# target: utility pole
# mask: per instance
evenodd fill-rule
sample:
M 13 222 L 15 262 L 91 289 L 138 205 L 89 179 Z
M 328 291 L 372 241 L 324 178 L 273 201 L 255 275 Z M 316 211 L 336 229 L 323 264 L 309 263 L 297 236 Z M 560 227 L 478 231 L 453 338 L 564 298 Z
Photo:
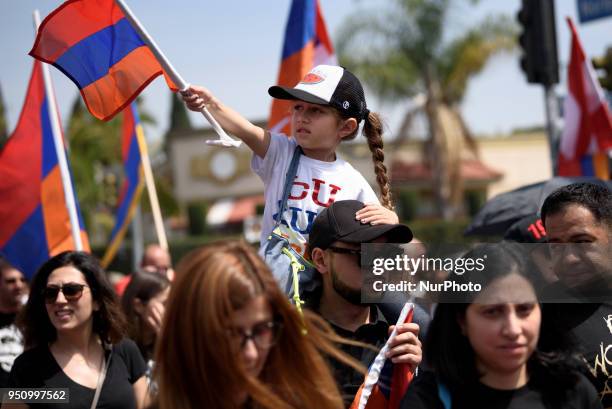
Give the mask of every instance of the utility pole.
M 559 120 L 559 108 L 557 99 L 555 94 L 554 85 L 559 82 L 559 74 L 556 35 L 554 0 L 522 0 L 522 6 L 517 18 L 522 27 L 522 32 L 519 38 L 519 42 L 523 50 L 523 55 L 521 59 L 521 68 L 525 72 L 528 82 L 543 85 L 544 89 L 544 96 L 547 124 L 547 132 L 554 175 L 556 171 L 556 165 L 559 141 L 559 131 L 557 127 Z

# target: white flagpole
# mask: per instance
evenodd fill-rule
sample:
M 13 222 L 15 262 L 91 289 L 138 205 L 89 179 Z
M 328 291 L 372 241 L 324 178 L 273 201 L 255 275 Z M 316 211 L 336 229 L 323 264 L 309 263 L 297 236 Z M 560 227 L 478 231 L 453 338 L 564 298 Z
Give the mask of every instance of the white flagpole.
M 48 65 L 41 62 L 43 78 L 48 104 L 48 109 L 55 148 L 57 154 L 61 177 L 64 190 L 65 199 L 70 221 L 72 236 L 75 244 L 75 248 L 78 252 L 83 250 L 83 245 L 81 239 L 80 226 L 76 209 L 75 197 L 68 167 L 66 155 L 66 151 L 64 146 L 61 129 L 59 122 L 59 112 L 57 108 L 54 92 L 51 81 Z M 33 15 L 36 33 L 40 24 L 40 15 L 38 10 L 34 10 Z
M 164 70 L 181 91 L 185 90 L 190 86 L 176 70 L 158 46 L 154 40 L 149 34 L 127 5 L 124 0 L 115 0 L 134 29 L 138 32 L 142 39 L 152 52 Z M 239 147 L 242 142 L 231 138 L 222 128 L 215 119 L 209 112 L 205 106 L 201 112 L 219 136 L 219 140 L 210 140 L 206 141 L 208 144 L 227 147 Z

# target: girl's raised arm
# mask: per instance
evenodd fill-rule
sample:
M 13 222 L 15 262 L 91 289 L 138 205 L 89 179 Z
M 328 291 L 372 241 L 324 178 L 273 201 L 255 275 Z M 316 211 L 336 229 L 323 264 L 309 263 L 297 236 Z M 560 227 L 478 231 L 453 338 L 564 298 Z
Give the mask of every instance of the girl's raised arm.
M 270 133 L 262 128 L 255 125 L 238 113 L 218 100 L 210 91 L 203 87 L 191 85 L 186 91 L 182 92 L 183 99 L 189 109 L 198 112 L 205 106 L 208 110 L 225 130 L 243 141 L 254 153 L 263 158 L 267 151 L 270 141 Z

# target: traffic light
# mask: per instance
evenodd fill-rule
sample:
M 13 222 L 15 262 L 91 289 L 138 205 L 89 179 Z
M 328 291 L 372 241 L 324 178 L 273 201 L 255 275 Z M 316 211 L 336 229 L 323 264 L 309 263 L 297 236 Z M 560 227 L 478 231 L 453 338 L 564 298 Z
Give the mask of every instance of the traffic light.
M 591 60 L 595 69 L 604 71 L 604 76 L 599 78 L 600 83 L 602 87 L 612 92 L 612 47 L 609 47 L 605 55 L 601 57 L 596 57 Z
M 551 85 L 559 82 L 555 19 L 554 0 L 522 0 L 522 7 L 517 16 L 523 29 L 518 41 L 523 49 L 523 55 L 521 59 L 521 68 L 525 73 L 529 83 L 537 83 L 545 85 Z

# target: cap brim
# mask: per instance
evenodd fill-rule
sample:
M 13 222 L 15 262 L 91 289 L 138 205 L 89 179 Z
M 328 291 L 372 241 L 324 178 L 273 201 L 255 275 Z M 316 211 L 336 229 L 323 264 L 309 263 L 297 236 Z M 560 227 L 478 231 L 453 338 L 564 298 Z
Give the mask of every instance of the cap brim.
M 278 99 L 289 100 L 299 100 L 304 101 L 310 103 L 322 105 L 329 105 L 329 102 L 321 98 L 299 89 L 277 86 L 271 86 L 268 91 L 269 95 L 273 97 Z
M 407 226 L 398 224 L 380 224 L 382 225 L 371 226 L 365 229 L 360 229 L 349 234 L 343 237 L 338 238 L 337 241 L 360 244 L 361 243 L 367 243 L 385 235 L 388 243 L 409 243 L 413 237 L 413 233 Z

